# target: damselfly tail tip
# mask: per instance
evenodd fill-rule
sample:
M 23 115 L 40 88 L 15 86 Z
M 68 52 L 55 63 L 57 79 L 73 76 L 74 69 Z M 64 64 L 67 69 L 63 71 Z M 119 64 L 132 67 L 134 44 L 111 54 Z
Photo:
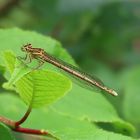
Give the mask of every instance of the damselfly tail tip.
M 112 93 L 113 96 L 118 96 L 118 93 L 117 92 L 113 90 Z

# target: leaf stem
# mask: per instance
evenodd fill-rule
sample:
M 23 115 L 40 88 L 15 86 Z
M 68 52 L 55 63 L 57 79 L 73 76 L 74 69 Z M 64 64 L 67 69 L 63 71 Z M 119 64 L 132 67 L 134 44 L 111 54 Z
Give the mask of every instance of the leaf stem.
M 24 115 L 20 120 L 15 122 L 16 127 L 17 127 L 25 121 L 28 117 L 31 112 L 32 108 L 29 106 L 29 107 Z

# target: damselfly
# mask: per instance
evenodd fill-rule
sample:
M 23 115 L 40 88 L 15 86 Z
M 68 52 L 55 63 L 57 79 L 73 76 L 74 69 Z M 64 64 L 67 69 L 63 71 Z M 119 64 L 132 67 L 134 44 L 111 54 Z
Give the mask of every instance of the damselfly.
M 26 52 L 26 59 L 28 56 L 31 63 L 32 59 L 38 59 L 40 63 L 38 67 L 39 67 L 45 62 L 51 63 L 53 65 L 59 68 L 73 76 L 79 79 L 84 81 L 92 87 L 96 87 L 107 92 L 108 93 L 114 96 L 115 96 L 119 95 L 113 90 L 105 86 L 95 78 L 92 76 L 78 69 L 78 68 L 59 59 L 58 59 L 44 51 L 44 49 L 38 48 L 33 48 L 31 44 L 28 44 L 26 45 L 21 48 L 22 50 L 22 51 Z

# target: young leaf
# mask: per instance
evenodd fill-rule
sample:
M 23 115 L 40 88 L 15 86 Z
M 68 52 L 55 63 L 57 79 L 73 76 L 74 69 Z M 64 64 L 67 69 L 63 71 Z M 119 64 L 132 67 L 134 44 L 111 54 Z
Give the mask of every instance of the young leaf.
M 55 72 L 50 71 L 46 71 L 40 70 L 34 71 L 30 68 L 29 68 L 24 64 L 17 59 L 16 60 L 15 64 L 13 62 L 12 64 L 15 65 L 15 68 L 13 71 L 13 72 L 9 81 L 4 85 L 6 89 L 10 88 L 12 89 L 11 85 L 15 85 L 17 91 L 26 104 L 32 104 L 32 107 L 39 107 L 43 105 L 47 105 L 53 102 L 63 96 L 70 90 L 71 86 L 71 81 L 66 77 L 62 75 Z M 9 66 L 11 62 L 9 59 L 8 61 L 9 55 L 15 57 L 10 53 L 6 53 L 5 56 L 6 62 L 8 66 Z M 13 67 L 12 65 L 10 66 Z
M 36 70 L 25 75 L 15 83 L 16 88 L 22 98 L 26 104 L 32 104 L 32 107 L 39 107 L 44 105 L 48 105 L 63 96 L 70 90 L 71 86 L 71 82 L 68 78 L 61 75 L 55 72 L 50 71 Z
M 25 65 L 24 65 L 22 61 L 18 61 L 20 60 L 16 58 L 13 52 L 9 51 L 5 51 L 4 53 L 3 51 L 4 60 L 6 64 L 5 64 L 6 66 L 5 67 L 9 70 L 6 72 L 10 72 L 10 76 L 7 74 L 5 74 L 5 76 L 9 81 L 3 84 L 3 87 L 6 89 L 15 90 L 14 86 L 15 82 L 21 78 L 23 76 L 31 71 L 31 69 L 30 69 Z
M 14 70 L 15 62 L 16 58 L 13 52 L 11 51 L 4 51 L 3 54 L 5 64 L 7 69 L 8 69 L 10 73 L 11 75 Z
M 14 89 L 14 86 L 12 85 L 15 85 L 17 91 L 26 104 L 32 104 L 32 107 L 39 107 L 43 105 L 47 105 L 53 102 L 63 96 L 70 90 L 71 86 L 71 81 L 66 77 L 62 75 L 55 72 L 50 71 L 46 71 L 40 70 L 34 71 L 30 68 L 17 59 L 16 58 L 14 63 L 11 63 L 10 59 L 8 58 L 14 58 L 14 56 L 13 54 L 9 52 L 5 52 L 4 54 L 5 56 L 5 60 L 7 64 L 8 67 L 15 67 L 15 68 L 12 72 L 11 78 L 9 79 L 8 83 L 5 83 L 4 86 L 7 89 Z

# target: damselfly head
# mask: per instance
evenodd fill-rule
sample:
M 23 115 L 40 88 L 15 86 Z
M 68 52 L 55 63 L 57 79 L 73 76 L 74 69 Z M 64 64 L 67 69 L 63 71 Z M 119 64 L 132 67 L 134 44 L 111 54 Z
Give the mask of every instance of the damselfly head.
M 31 44 L 27 44 L 22 47 L 21 48 L 22 51 L 26 51 L 27 52 L 31 50 L 32 46 Z

